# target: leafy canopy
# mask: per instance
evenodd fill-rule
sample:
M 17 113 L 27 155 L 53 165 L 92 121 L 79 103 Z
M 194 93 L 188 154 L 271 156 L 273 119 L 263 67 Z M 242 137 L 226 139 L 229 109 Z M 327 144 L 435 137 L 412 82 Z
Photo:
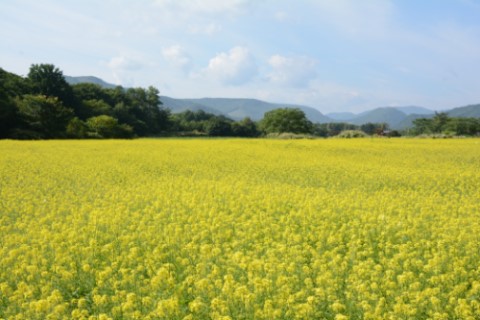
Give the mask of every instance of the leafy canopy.
M 313 125 L 307 118 L 304 112 L 297 108 L 280 108 L 265 113 L 264 117 L 261 121 L 260 125 L 262 130 L 266 133 L 281 133 L 285 132 L 298 133 L 311 133 L 313 129 Z

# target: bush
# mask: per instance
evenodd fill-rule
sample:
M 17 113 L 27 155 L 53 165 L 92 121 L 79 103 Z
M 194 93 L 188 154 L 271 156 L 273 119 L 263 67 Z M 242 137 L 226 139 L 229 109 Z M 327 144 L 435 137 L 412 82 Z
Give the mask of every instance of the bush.
M 385 135 L 385 136 L 390 137 L 400 137 L 402 136 L 400 132 L 396 130 L 390 130 L 392 131 L 387 131 Z
M 86 124 L 81 120 L 78 117 L 72 118 L 67 126 L 66 131 L 67 135 L 69 138 L 82 139 L 87 137 L 87 132 L 88 128 Z
M 88 129 L 87 136 L 91 138 L 132 138 L 133 136 L 133 130 L 131 126 L 124 124 L 119 124 L 117 119 L 110 116 L 104 115 L 97 116 L 87 119 L 86 124 Z
M 454 136 L 454 135 L 442 133 L 438 133 L 434 134 L 421 134 L 415 137 L 422 139 L 426 138 L 435 139 L 442 139 L 453 138 Z
M 291 139 L 314 139 L 315 137 L 311 135 L 307 134 L 299 134 L 287 132 L 283 132 L 285 133 L 270 133 L 265 136 L 266 138 L 277 139 L 286 139 L 284 140 Z
M 368 137 L 368 135 L 364 132 L 360 130 L 344 130 L 337 135 L 338 138 L 361 138 Z

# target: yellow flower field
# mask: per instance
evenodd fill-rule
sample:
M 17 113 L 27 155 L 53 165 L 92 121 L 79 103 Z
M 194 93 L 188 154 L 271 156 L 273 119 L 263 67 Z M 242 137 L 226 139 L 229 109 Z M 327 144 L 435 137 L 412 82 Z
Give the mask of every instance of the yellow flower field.
M 147 140 L 124 141 L 0 141 L 0 318 L 9 319 L 458 319 L 480 319 L 480 139 L 451 140 L 381 139 L 344 140 L 337 139 L 296 141 L 223 139 L 214 140 Z

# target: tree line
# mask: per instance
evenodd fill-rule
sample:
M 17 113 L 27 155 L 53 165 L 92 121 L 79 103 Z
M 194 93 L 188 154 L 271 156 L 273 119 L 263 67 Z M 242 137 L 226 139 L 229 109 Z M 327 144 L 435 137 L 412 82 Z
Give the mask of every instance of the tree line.
M 322 124 L 315 124 L 309 121 L 301 109 L 278 109 L 267 112 L 261 121 L 256 122 L 249 118 L 238 121 L 203 111 L 186 111 L 174 114 L 162 106 L 158 91 L 155 87 L 141 88 L 106 88 L 90 83 L 82 83 L 71 85 L 67 82 L 61 70 L 51 64 L 35 64 L 30 67 L 28 75 L 23 77 L 8 72 L 0 68 L 0 138 L 24 139 L 93 138 L 123 138 L 165 136 L 219 136 L 256 137 L 268 134 L 285 132 L 323 136 L 333 136 L 346 129 L 359 129 L 371 134 L 385 128 L 384 124 L 370 124 L 360 127 L 342 123 Z
M 29 139 L 74 138 L 130 138 L 136 136 L 148 136 L 160 134 L 168 125 L 170 116 L 168 111 L 161 108 L 157 89 L 153 87 L 125 89 L 121 87 L 106 89 L 94 84 L 86 83 L 77 84 L 72 86 L 67 83 L 61 71 L 52 64 L 35 64 L 30 67 L 29 74 L 25 78 L 0 69 L 0 137 L 6 138 Z
M 124 88 L 120 86 L 113 88 L 104 88 L 93 83 L 68 84 L 61 70 L 51 64 L 33 64 L 26 77 L 21 77 L 0 68 L 0 138 L 23 139 L 94 138 L 125 138 L 176 135 L 238 136 L 251 137 L 257 136 L 261 133 L 255 122 L 248 118 L 238 121 L 200 111 L 195 112 L 187 111 L 177 114 L 171 114 L 170 110 L 162 107 L 158 91 L 155 87 L 141 88 Z
M 368 123 L 359 126 L 347 123 L 313 123 L 309 121 L 302 110 L 295 108 L 281 108 L 266 112 L 263 119 L 257 122 L 249 118 L 238 121 L 203 111 L 186 111 L 174 114 L 162 106 L 158 91 L 155 87 L 141 88 L 124 88 L 120 86 L 113 88 L 106 88 L 90 83 L 82 83 L 71 85 L 66 81 L 61 70 L 51 64 L 33 64 L 25 78 L 6 71 L 0 68 L 0 138 L 22 139 L 101 138 L 123 138 L 169 136 L 200 136 L 255 137 L 284 132 L 325 137 L 336 136 L 346 131 L 356 131 L 371 135 L 399 136 L 400 132 L 390 129 L 386 123 Z M 450 118 L 441 112 L 431 119 L 416 119 L 410 133 L 419 134 L 444 132 L 448 131 L 467 135 L 480 132 L 479 119 Z
M 480 135 L 480 118 L 456 117 L 449 117 L 447 113 L 441 112 L 435 114 L 433 118 L 421 118 L 413 120 L 413 127 L 409 130 L 409 134 L 414 135 L 436 135 L 440 134 L 450 136 L 473 136 Z

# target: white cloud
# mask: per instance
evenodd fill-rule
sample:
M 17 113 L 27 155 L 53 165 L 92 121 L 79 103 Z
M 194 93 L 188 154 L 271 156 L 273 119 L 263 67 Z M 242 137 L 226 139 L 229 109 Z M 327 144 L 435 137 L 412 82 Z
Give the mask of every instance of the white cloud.
M 247 48 L 239 46 L 233 48 L 227 53 L 224 52 L 219 54 L 210 60 L 206 72 L 209 75 L 219 80 L 225 84 L 236 85 L 244 84 L 251 79 L 257 74 L 258 70 L 253 56 Z
M 138 70 L 142 68 L 143 66 L 141 62 L 133 58 L 123 55 L 122 55 L 111 58 L 108 63 L 108 67 L 113 70 Z
M 127 55 L 120 55 L 111 58 L 107 64 L 108 67 L 111 71 L 113 77 L 116 84 L 126 86 L 131 86 L 135 85 L 135 81 L 133 75 L 136 72 L 140 70 L 144 67 L 144 63 L 140 61 L 140 59 L 133 58 Z
M 186 73 L 192 69 L 193 65 L 192 59 L 188 53 L 179 45 L 175 45 L 162 50 L 163 57 L 172 65 L 177 68 L 181 69 Z
M 311 58 L 305 56 L 287 57 L 279 55 L 275 55 L 270 58 L 268 62 L 272 69 L 272 71 L 268 76 L 269 80 L 275 83 L 296 87 L 306 87 L 310 81 L 316 78 L 316 72 L 315 68 L 317 64 L 317 61 Z

